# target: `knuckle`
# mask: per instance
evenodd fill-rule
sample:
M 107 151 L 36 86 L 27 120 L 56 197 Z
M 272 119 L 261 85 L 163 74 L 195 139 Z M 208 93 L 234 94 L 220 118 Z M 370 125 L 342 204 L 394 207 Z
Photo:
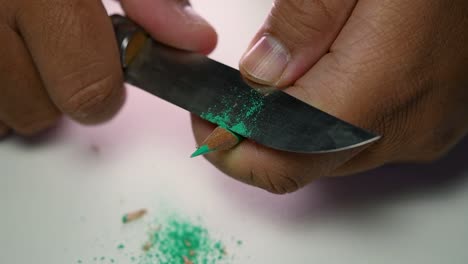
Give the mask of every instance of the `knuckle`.
M 326 1 L 320 0 L 315 0 L 311 1 L 305 0 L 285 0 L 281 1 L 276 1 L 270 15 L 270 23 L 272 28 L 284 30 L 284 34 L 296 34 L 295 42 L 299 37 L 299 40 L 306 41 L 312 36 L 320 35 L 321 36 L 327 33 L 327 28 L 334 23 L 334 12 Z
M 277 194 L 285 194 L 293 192 L 299 190 L 302 186 L 296 178 L 292 177 L 287 171 L 283 170 L 274 170 L 271 168 L 265 168 L 257 170 L 252 169 L 250 172 L 250 178 L 253 184 L 272 193 Z
M 309 15 L 320 15 L 322 19 L 323 17 L 330 21 L 333 17 L 334 12 L 331 7 L 330 1 L 316 0 L 281 0 L 276 2 L 275 6 L 281 11 L 288 11 L 289 15 L 294 14 L 299 16 L 298 18 L 305 20 L 311 16 Z
M 97 114 L 104 109 L 110 98 L 114 95 L 115 91 L 122 83 L 122 77 L 117 74 L 108 72 L 96 74 L 88 68 L 88 70 L 81 70 L 78 72 L 70 74 L 64 77 L 60 83 L 60 87 L 65 87 L 72 92 L 66 97 L 62 106 L 62 110 L 73 117 L 80 119 L 86 118 L 90 115 Z

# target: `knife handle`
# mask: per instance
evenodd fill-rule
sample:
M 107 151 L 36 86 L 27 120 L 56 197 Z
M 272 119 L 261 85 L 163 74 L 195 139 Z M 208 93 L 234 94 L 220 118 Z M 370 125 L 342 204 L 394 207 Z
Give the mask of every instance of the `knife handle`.
M 113 26 L 116 38 L 120 53 L 120 57 L 123 69 L 127 68 L 144 45 L 148 37 L 146 32 L 140 27 L 135 23 L 129 19 L 125 17 L 120 15 L 115 14 L 110 16 Z

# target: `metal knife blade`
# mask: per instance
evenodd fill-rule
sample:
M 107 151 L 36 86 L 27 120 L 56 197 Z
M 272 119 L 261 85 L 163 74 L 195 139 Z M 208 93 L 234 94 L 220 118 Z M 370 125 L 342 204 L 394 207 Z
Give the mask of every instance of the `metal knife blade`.
M 368 144 L 380 138 L 367 131 L 345 122 L 299 100 L 282 91 L 271 88 L 261 88 L 255 87 L 244 80 L 239 71 L 210 59 L 203 55 L 180 50 L 166 46 L 149 38 L 130 64 L 125 68 L 125 81 L 201 117 L 206 120 L 226 128 L 267 147 L 285 151 L 304 153 L 317 153 L 338 151 Z

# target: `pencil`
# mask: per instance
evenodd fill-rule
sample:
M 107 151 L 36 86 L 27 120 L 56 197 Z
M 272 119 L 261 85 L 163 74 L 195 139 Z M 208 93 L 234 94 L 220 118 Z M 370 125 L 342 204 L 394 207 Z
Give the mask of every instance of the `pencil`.
M 125 224 L 139 219 L 143 217 L 147 212 L 147 210 L 145 209 L 141 209 L 139 210 L 125 214 L 122 218 L 122 222 Z
M 237 145 L 243 138 L 239 135 L 229 130 L 222 127 L 218 126 L 203 142 L 191 156 L 193 158 L 198 156 L 207 154 L 211 152 L 218 151 L 227 150 L 231 149 Z

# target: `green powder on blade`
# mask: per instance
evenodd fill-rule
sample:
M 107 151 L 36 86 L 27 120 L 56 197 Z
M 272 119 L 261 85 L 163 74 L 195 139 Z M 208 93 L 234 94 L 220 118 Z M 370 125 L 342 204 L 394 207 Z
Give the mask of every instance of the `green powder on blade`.
M 227 128 L 228 128 L 229 125 L 227 125 L 231 122 L 229 114 L 231 112 L 229 111 L 224 112 L 224 113 L 216 115 L 210 112 L 202 114 L 202 118 L 203 118 L 217 124 L 222 127 Z
M 247 137 L 251 135 L 252 131 L 251 132 L 252 127 L 248 128 L 246 124 L 254 124 L 257 120 L 257 115 L 264 106 L 264 96 L 253 90 L 249 93 L 238 97 L 242 100 L 242 103 L 234 103 L 227 99 L 231 97 L 222 98 L 218 104 L 213 106 L 206 112 L 201 114 L 202 118 L 243 136 Z
M 243 135 L 249 135 L 250 133 L 249 131 L 243 122 L 239 123 L 233 126 L 231 129 L 237 133 Z
M 150 264 L 154 263 L 167 264 L 185 264 L 189 263 L 212 264 L 216 264 L 225 257 L 224 247 L 221 242 L 213 239 L 206 228 L 199 224 L 177 216 L 168 217 L 163 223 L 157 223 L 161 227 L 149 233 L 149 243 L 152 245 L 140 261 L 139 264 Z

